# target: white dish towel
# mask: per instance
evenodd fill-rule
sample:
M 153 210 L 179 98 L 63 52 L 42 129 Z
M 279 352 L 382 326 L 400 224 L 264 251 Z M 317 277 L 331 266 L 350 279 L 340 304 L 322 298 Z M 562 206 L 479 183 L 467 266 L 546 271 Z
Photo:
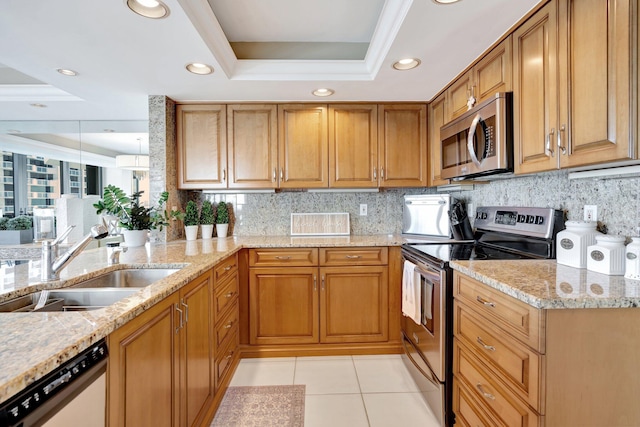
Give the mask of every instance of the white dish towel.
M 402 281 L 402 311 L 404 315 L 412 319 L 416 324 L 420 325 L 421 319 L 421 296 L 420 275 L 416 270 L 416 265 L 405 259 L 404 263 Z

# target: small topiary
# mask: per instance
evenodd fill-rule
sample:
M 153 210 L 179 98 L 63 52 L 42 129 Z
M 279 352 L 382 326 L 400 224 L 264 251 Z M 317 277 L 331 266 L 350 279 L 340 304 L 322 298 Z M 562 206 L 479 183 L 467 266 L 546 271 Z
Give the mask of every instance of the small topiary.
M 204 225 L 209 225 L 214 224 L 215 218 L 212 203 L 208 200 L 203 200 L 200 216 L 200 223 Z
M 225 202 L 221 201 L 217 206 L 216 219 L 216 224 L 228 224 L 229 222 L 229 217 L 227 204 Z
M 185 211 L 184 222 L 184 226 L 190 226 L 199 225 L 199 219 L 197 206 L 196 202 L 191 200 L 187 202 Z
M 6 230 L 28 230 L 33 228 L 33 220 L 31 216 L 22 215 L 8 220 L 6 224 Z

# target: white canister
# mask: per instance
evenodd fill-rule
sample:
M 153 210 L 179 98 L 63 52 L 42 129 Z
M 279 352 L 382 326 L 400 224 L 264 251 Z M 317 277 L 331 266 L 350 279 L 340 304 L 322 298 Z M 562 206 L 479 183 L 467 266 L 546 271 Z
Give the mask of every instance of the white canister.
M 587 248 L 587 269 L 591 271 L 597 272 L 609 275 L 624 275 L 625 271 L 625 236 L 620 236 L 600 235 L 596 237 L 596 244 Z
M 557 234 L 556 245 L 556 257 L 557 263 L 577 268 L 587 268 L 587 247 L 596 244 L 596 236 L 602 234 L 596 230 L 597 222 L 593 221 L 566 221 L 565 225 L 566 229 Z
M 626 246 L 625 255 L 625 278 L 636 280 L 640 280 L 640 237 L 632 237 L 632 241 Z

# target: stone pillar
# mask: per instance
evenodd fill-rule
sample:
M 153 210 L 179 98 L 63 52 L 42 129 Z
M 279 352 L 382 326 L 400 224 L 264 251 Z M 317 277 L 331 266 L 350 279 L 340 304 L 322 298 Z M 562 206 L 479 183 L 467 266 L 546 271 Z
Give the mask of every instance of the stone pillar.
M 183 191 L 177 190 L 176 167 L 176 110 L 175 101 L 163 95 L 151 95 L 149 99 L 149 120 L 150 190 L 150 201 L 152 205 L 156 204 L 163 191 L 169 191 L 169 199 L 166 206 L 167 211 L 171 210 L 172 206 L 184 206 L 186 195 Z M 161 232 L 157 230 L 152 232 L 152 241 L 164 242 L 178 239 L 181 235 L 178 227 L 170 225 Z

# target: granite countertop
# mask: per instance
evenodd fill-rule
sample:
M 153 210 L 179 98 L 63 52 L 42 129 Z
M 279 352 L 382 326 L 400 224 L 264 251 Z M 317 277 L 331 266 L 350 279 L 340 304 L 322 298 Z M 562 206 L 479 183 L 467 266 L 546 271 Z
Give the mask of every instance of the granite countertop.
M 587 270 L 557 264 L 555 260 L 500 260 L 498 261 L 457 261 L 449 263 L 453 269 L 465 274 L 487 285 L 534 307 L 542 309 L 617 308 L 640 307 L 640 281 L 627 279 L 622 276 L 611 276 Z
M 40 261 L 36 259 L 0 268 L 0 302 L 43 289 L 54 289 L 74 285 L 78 282 L 112 270 L 127 268 L 181 268 L 177 272 L 106 308 L 81 312 L 13 313 L 0 313 L 0 329 L 4 333 L 0 345 L 0 402 L 4 401 L 30 384 L 149 308 L 215 265 L 221 260 L 243 248 L 300 247 L 399 246 L 406 240 L 400 235 L 375 235 L 371 236 L 307 237 L 275 236 L 255 237 L 230 237 L 226 239 L 199 240 L 192 242 L 179 241 L 162 244 L 148 244 L 144 247 L 131 248 L 120 256 L 120 265 L 107 267 L 106 248 L 88 250 L 82 253 L 62 270 L 59 281 L 44 283 L 40 282 Z

